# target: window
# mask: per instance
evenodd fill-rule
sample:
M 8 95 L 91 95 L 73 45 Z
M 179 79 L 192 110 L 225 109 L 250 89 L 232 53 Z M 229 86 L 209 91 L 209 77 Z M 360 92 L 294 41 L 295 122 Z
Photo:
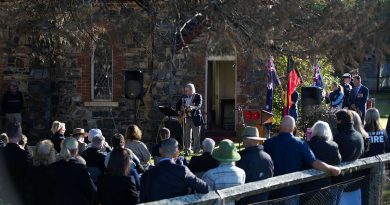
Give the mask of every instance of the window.
M 101 101 L 111 101 L 113 96 L 113 59 L 112 61 L 113 55 L 113 50 L 111 46 L 109 46 L 107 41 L 103 39 L 99 39 L 95 45 L 93 49 L 91 60 L 91 94 L 92 100 Z

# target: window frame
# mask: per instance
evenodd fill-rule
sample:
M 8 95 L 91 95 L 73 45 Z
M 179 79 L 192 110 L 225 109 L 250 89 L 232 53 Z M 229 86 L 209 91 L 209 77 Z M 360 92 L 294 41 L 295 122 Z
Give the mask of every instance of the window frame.
M 95 80 L 94 82 L 95 76 L 95 67 L 94 65 L 96 45 L 94 42 L 93 44 L 91 56 L 91 78 L 90 86 L 91 90 L 91 101 L 96 102 L 113 102 L 114 92 L 114 82 L 113 77 L 114 71 L 113 52 L 113 48 L 114 47 L 110 46 L 111 52 L 111 93 L 110 99 L 95 99 L 95 94 L 94 90 L 95 86 Z

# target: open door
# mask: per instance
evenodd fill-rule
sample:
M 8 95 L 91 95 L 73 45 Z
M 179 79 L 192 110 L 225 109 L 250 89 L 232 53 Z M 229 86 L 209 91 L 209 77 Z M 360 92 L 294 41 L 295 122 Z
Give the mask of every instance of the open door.
M 231 61 L 221 60 L 222 61 L 209 60 L 207 63 L 207 81 L 206 85 L 207 93 L 207 114 L 208 129 L 217 130 L 230 130 L 234 131 L 235 127 L 235 112 L 234 112 L 236 97 L 236 76 L 235 61 Z

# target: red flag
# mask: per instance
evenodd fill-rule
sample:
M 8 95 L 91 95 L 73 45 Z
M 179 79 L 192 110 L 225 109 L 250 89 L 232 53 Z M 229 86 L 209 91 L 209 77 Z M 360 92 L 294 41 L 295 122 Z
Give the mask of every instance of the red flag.
M 295 68 L 292 68 L 288 75 L 288 80 L 287 93 L 284 97 L 284 104 L 283 115 L 288 115 L 289 111 L 290 108 L 292 104 L 291 100 L 291 96 L 294 91 L 300 84 L 300 79 L 298 73 Z
M 289 98 L 288 103 L 289 101 L 288 107 L 290 108 L 292 103 L 291 102 L 291 95 L 294 91 L 300 84 L 300 80 L 297 72 L 295 68 L 289 73 L 289 77 L 288 81 L 289 85 L 288 84 L 288 89 L 287 93 Z

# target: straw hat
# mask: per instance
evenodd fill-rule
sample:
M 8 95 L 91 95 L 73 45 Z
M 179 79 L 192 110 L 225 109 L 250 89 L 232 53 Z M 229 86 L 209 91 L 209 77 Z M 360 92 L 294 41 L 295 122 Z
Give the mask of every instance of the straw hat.
M 86 135 L 87 133 L 83 130 L 85 129 L 79 128 L 75 128 L 73 131 L 73 135 Z

